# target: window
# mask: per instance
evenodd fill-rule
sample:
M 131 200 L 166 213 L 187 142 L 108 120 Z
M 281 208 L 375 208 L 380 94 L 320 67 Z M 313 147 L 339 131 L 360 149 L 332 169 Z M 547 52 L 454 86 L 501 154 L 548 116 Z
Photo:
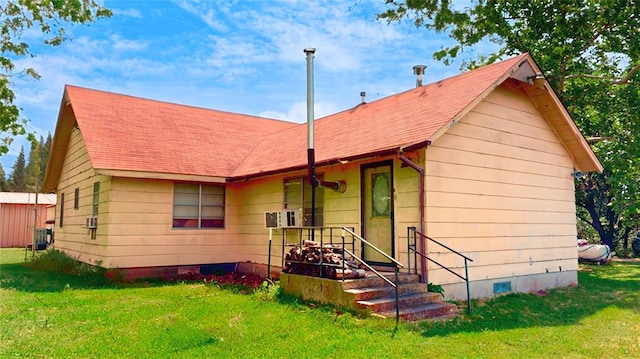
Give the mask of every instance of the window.
M 303 218 L 302 226 L 311 226 L 312 224 L 311 218 L 312 204 L 312 187 L 309 181 L 308 177 L 299 177 L 299 178 L 284 179 L 284 209 L 302 210 Z M 321 187 L 316 187 L 315 204 L 315 226 L 324 226 L 323 217 L 324 189 Z M 317 180 L 322 180 L 322 176 L 317 176 Z
M 92 210 L 92 216 L 98 216 L 99 198 L 100 186 L 100 182 L 95 182 L 93 188 Z M 95 228 L 90 230 L 91 239 L 96 239 L 97 231 Z
M 60 203 L 59 201 L 60 208 L 60 212 L 59 227 L 63 227 L 64 213 L 64 204 L 65 198 L 64 193 L 61 193 L 60 196 Z
M 97 216 L 98 214 L 99 198 L 100 186 L 100 182 L 95 182 L 93 188 L 92 212 L 92 216 Z
M 74 195 L 74 208 L 75 210 L 79 209 L 79 188 L 75 188 Z
M 224 228 L 224 204 L 225 190 L 224 186 L 176 183 L 174 187 L 173 228 Z

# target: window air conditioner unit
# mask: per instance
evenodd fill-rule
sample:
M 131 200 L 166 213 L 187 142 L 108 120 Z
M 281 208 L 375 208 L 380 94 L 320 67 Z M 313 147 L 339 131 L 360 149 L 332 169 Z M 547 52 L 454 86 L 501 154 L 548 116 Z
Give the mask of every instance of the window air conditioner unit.
M 283 228 L 298 227 L 300 224 L 300 216 L 298 211 L 296 210 L 283 210 L 281 216 L 281 227 Z
M 281 212 L 277 212 L 273 211 L 275 212 L 265 212 L 265 228 L 280 228 L 281 226 Z
M 282 211 L 265 212 L 265 228 L 287 228 L 296 227 L 300 226 L 301 221 L 301 217 L 298 210 L 284 210 Z
M 98 224 L 98 220 L 97 216 L 86 217 L 86 228 L 91 229 L 96 229 Z

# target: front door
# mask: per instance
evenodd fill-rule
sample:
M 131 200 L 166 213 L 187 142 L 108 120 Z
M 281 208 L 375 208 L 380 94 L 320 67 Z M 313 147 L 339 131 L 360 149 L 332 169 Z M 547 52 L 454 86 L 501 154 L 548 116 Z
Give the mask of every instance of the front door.
M 369 242 L 388 255 L 394 257 L 393 197 L 393 161 L 388 161 L 379 163 L 363 165 L 361 168 L 362 194 L 362 221 L 363 227 L 362 232 L 364 239 Z M 368 262 L 379 265 L 391 265 L 391 261 L 370 247 L 365 245 L 363 246 L 363 259 Z

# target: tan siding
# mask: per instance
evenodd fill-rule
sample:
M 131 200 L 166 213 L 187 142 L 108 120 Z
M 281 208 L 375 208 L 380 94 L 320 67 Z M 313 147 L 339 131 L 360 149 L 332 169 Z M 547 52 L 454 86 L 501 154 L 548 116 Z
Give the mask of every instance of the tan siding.
M 109 233 L 109 248 L 108 265 L 116 268 L 200 264 L 235 261 L 229 255 L 226 249 L 230 235 L 229 230 L 217 228 L 205 229 L 185 229 L 172 227 L 173 213 L 173 181 L 113 178 L 109 199 L 108 229 Z
M 61 192 L 65 194 L 65 203 L 58 203 L 56 207 L 56 214 L 55 247 L 66 252 L 73 257 L 90 264 L 105 263 L 107 254 L 106 227 L 98 225 L 97 239 L 91 239 L 90 231 L 85 228 L 86 218 L 92 215 L 93 186 L 94 182 L 101 182 L 99 213 L 98 219 L 99 223 L 106 219 L 104 210 L 109 184 L 109 177 L 96 175 L 91 165 L 81 132 L 76 128 L 72 132 L 58 185 L 57 194 L 59 200 Z M 79 208 L 74 210 L 74 196 L 76 188 L 79 188 Z M 60 227 L 60 205 L 64 206 L 63 226 Z
M 574 270 L 577 266 L 575 244 L 576 227 L 573 180 L 571 176 L 572 161 L 551 129 L 526 97 L 514 91 L 499 88 L 427 149 L 427 234 L 462 252 L 474 260 L 470 265 L 470 278 L 478 280 L 544 273 L 549 271 Z M 462 270 L 463 262 L 432 243 L 428 249 L 437 260 Z M 458 282 L 457 278 L 430 265 L 429 270 L 429 281 L 446 284 Z
M 406 266 L 407 264 L 407 227 L 415 227 L 420 231 L 419 190 L 419 172 L 409 167 L 401 167 L 401 161 L 395 161 L 394 175 L 395 179 L 394 184 L 394 203 L 395 207 L 394 211 L 395 229 L 396 253 L 395 259 Z M 424 164 L 423 160 L 425 152 L 421 151 L 419 157 L 417 153 L 409 157 L 417 164 L 422 167 Z

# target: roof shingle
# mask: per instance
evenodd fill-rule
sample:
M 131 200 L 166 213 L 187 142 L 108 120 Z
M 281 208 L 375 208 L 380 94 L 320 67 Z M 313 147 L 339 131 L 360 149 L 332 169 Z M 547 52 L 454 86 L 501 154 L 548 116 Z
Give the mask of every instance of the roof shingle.
M 93 167 L 97 169 L 230 178 L 237 178 L 305 167 L 307 160 L 307 125 L 156 101 L 66 85 L 61 112 L 53 147 L 63 151 L 71 126 L 65 109 L 70 107 L 81 132 Z M 425 143 L 436 138 L 448 124 L 458 118 L 517 70 L 526 61 L 536 67 L 528 53 L 446 79 L 355 107 L 315 121 L 315 156 L 318 163 L 355 158 Z M 52 162 L 61 162 L 65 154 L 57 153 L 50 161 L 45 181 L 50 189 L 55 188 L 60 171 Z M 583 139 L 577 151 L 588 152 L 588 165 L 597 169 L 599 164 Z M 567 115 L 563 120 L 571 122 Z
M 72 86 L 66 86 L 66 92 L 94 168 L 103 169 L 226 177 L 230 175 L 238 165 L 264 136 L 297 125 L 288 122 L 144 99 Z

